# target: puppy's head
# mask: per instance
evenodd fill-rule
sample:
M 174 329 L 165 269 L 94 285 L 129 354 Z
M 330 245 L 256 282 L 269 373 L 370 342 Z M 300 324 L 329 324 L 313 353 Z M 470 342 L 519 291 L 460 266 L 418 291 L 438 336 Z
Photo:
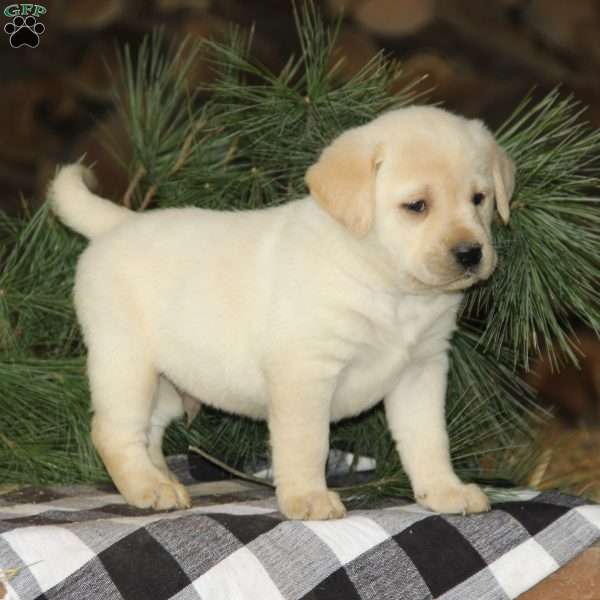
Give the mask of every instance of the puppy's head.
M 324 150 L 320 158 L 307 172 L 306 179 L 312 197 L 353 235 L 359 237 L 372 236 L 386 248 L 399 271 L 413 288 L 449 291 L 463 289 L 490 276 L 496 266 L 496 254 L 491 241 L 491 224 L 495 209 L 506 224 L 509 218 L 509 203 L 514 187 L 514 166 L 482 122 L 468 120 L 433 107 L 414 107 L 390 112 L 364 126 L 345 132 Z

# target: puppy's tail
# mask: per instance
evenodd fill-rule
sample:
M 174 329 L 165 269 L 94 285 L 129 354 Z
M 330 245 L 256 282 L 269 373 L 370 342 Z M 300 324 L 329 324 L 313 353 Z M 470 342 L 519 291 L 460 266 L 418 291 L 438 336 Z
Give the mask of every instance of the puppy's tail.
M 123 222 L 135 216 L 134 212 L 92 193 L 89 188 L 95 187 L 96 181 L 92 171 L 80 164 L 73 164 L 61 168 L 54 179 L 49 188 L 49 197 L 53 211 L 67 226 L 91 240 L 109 231 Z

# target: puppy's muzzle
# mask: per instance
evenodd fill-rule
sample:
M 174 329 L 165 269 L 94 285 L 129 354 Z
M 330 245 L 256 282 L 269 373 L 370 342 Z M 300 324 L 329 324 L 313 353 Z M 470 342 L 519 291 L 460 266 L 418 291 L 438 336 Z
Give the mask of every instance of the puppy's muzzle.
M 457 263 L 465 270 L 473 269 L 479 266 L 482 258 L 482 247 L 480 243 L 462 242 L 452 248 L 451 251 Z

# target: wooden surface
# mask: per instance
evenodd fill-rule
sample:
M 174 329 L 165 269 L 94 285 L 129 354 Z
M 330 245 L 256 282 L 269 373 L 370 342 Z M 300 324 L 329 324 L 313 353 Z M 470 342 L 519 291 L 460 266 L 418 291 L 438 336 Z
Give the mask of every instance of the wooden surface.
M 600 600 L 600 542 L 598 542 L 570 562 L 525 593 L 519 596 L 519 600 Z

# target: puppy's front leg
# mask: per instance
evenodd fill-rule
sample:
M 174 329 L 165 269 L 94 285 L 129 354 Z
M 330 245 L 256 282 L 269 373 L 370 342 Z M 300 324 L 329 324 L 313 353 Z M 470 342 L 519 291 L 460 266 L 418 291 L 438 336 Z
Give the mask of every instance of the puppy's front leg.
M 329 449 L 329 426 L 331 397 L 333 392 L 333 384 L 324 380 L 317 380 L 313 377 L 304 377 L 299 374 L 283 373 L 281 368 L 270 380 L 269 391 L 269 424 L 274 476 L 278 501 L 282 513 L 290 519 L 320 520 L 344 517 L 345 509 L 337 493 L 327 490 L 325 476 L 325 467 Z
M 448 365 L 447 355 L 443 353 L 409 369 L 393 391 L 385 400 L 386 416 L 404 467 L 410 478 L 415 496 L 419 503 L 432 510 L 442 513 L 470 513 L 489 510 L 489 500 L 476 484 L 463 484 L 454 472 L 451 463 L 444 411 Z

